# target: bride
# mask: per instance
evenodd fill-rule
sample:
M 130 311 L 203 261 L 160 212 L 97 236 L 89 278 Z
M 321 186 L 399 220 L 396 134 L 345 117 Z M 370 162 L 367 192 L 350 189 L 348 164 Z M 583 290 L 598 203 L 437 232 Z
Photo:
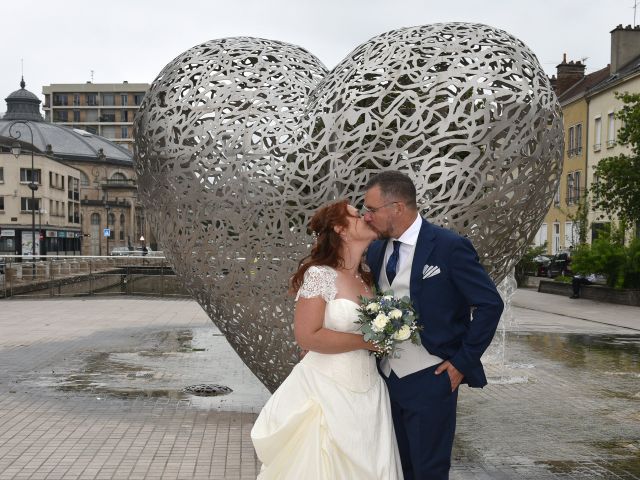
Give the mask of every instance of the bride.
M 251 432 L 251 437 L 258 457 L 263 465 L 258 479 L 390 480 L 402 479 L 402 471 L 395 437 L 386 385 L 377 372 L 375 358 L 370 352 L 375 347 L 364 340 L 356 322 L 360 296 L 371 296 L 372 274 L 363 268 L 362 257 L 364 250 L 378 236 L 363 220 L 356 209 L 344 200 L 321 207 L 311 219 L 310 226 L 317 238 L 309 256 L 302 260 L 298 270 L 291 279 L 291 292 L 297 293 L 294 320 L 295 337 L 300 347 L 308 352 L 269 400 L 261 412 Z

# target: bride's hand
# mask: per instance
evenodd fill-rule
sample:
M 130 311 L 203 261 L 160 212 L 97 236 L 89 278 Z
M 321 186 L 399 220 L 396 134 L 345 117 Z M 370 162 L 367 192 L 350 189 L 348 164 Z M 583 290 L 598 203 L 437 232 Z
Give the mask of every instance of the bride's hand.
M 370 342 L 365 342 L 366 346 L 366 349 L 373 352 L 380 352 L 381 350 L 375 343 L 368 341 Z

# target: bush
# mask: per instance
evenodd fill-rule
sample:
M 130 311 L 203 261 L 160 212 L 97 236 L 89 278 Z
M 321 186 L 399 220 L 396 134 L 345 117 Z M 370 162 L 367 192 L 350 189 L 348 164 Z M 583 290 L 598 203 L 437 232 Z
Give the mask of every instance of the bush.
M 538 256 L 546 254 L 546 242 L 544 246 L 529 247 L 515 267 L 515 277 L 519 288 L 525 285 L 527 276 L 531 273 L 535 274 L 537 267 L 537 263 L 532 260 Z
M 605 275 L 607 279 L 607 286 L 617 288 L 640 288 L 640 240 L 636 239 L 630 245 L 626 247 L 608 232 L 594 241 L 592 245 L 581 245 L 576 248 L 572 258 L 572 266 L 574 273 L 586 275 L 593 273 Z
M 556 282 L 563 283 L 571 283 L 572 281 L 572 277 L 560 275 L 554 278 L 555 283 Z

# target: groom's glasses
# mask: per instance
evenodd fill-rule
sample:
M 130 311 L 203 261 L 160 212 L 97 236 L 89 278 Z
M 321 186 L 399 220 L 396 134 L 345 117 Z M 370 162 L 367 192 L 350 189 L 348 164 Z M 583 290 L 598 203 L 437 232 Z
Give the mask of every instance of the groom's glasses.
M 361 210 L 361 214 L 363 215 L 368 213 L 370 214 L 374 214 L 379 210 L 387 207 L 394 204 L 398 203 L 402 203 L 403 202 L 396 201 L 392 201 L 378 207 L 367 207 L 365 204 Z

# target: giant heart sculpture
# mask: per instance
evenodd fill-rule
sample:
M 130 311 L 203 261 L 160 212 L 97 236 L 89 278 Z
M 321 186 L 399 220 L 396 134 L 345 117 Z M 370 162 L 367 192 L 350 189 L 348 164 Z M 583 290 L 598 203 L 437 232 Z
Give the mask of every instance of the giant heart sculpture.
M 170 62 L 153 82 L 136 118 L 135 151 L 140 197 L 155 232 L 178 276 L 252 371 L 272 391 L 284 379 L 298 358 L 292 330 L 292 299 L 287 294 L 287 282 L 312 241 L 305 228 L 314 209 L 329 200 L 345 196 L 358 203 L 368 177 L 383 169 L 404 170 L 416 182 L 421 210 L 429 220 L 470 236 L 494 281 L 499 282 L 514 265 L 540 225 L 560 178 L 563 141 L 560 108 L 548 79 L 535 57 L 524 44 L 506 32 L 481 24 L 450 23 L 407 28 L 384 33 L 358 47 L 329 73 L 316 57 L 298 47 L 280 42 L 246 37 L 212 40 L 189 50 Z

